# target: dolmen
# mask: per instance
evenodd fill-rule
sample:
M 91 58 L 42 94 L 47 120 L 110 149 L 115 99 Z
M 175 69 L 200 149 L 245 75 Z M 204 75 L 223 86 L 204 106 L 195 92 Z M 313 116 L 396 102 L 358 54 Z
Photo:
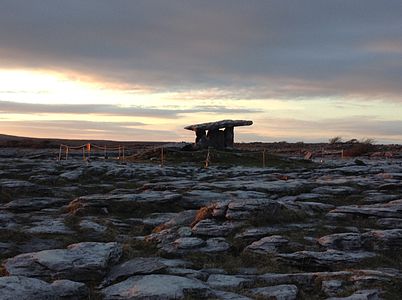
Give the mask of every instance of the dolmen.
M 233 148 L 234 144 L 234 127 L 241 126 L 249 126 L 253 124 L 253 122 L 248 120 L 221 120 L 221 121 L 205 123 L 190 125 L 185 127 L 185 129 L 194 131 L 196 133 L 195 148 L 198 149 L 206 149 L 210 147 L 217 149 Z

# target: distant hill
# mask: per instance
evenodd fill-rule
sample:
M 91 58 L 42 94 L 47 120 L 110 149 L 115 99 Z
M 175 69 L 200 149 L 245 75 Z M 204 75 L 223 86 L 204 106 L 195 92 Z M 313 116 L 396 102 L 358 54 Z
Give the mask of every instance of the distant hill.
M 42 138 L 38 138 L 15 136 L 3 134 L 0 134 L 0 147 L 32 148 L 38 149 L 43 148 L 56 148 L 60 146 L 60 144 L 65 144 L 71 146 L 77 146 L 88 143 L 95 144 L 101 146 L 105 145 L 112 146 L 116 146 L 120 145 L 132 148 L 141 148 L 166 144 L 166 142 L 154 142 L 132 141 L 124 141 L 126 142 L 119 141 L 105 140 L 71 139 Z

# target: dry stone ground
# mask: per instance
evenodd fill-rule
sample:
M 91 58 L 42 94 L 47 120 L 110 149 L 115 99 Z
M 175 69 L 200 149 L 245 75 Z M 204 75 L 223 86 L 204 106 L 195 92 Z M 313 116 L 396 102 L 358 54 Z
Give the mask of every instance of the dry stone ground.
M 213 165 L 206 169 L 195 166 L 181 165 L 161 167 L 155 164 L 122 163 L 115 161 L 56 161 L 51 159 L 18 157 L 2 154 L 0 164 L 0 256 L 1 262 L 0 299 L 138 299 L 397 299 L 402 297 L 402 161 L 380 159 L 359 161 L 349 160 L 334 160 L 311 166 L 282 169 L 267 164 L 267 168 L 223 167 Z

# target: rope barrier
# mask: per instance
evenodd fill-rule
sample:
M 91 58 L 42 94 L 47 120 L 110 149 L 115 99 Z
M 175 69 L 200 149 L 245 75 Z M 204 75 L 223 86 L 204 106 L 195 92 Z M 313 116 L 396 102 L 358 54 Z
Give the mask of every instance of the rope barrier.
M 104 158 L 108 160 L 108 152 L 117 152 L 117 160 L 126 160 L 125 152 L 126 152 L 125 146 L 118 145 L 118 146 L 97 145 L 95 144 L 88 143 L 78 146 L 71 146 L 64 144 L 60 144 L 58 159 L 60 161 L 63 157 L 63 150 L 65 154 L 63 159 L 68 160 L 71 150 L 82 150 L 82 160 L 89 160 L 91 157 L 91 150 L 99 150 L 104 153 Z M 242 157 L 248 157 L 252 158 L 256 160 L 256 162 L 261 161 L 261 154 L 262 156 L 262 167 L 265 168 L 266 164 L 267 157 L 266 148 L 261 151 L 257 151 L 247 152 L 241 154 Z M 204 167 L 207 168 L 209 167 L 212 161 L 212 156 L 223 154 L 227 154 L 231 152 L 222 150 L 212 149 L 208 149 L 204 163 Z M 167 152 L 165 148 L 161 146 L 160 151 L 160 166 L 164 167 L 166 163 L 166 156 Z M 154 151 L 157 151 L 157 148 L 154 148 Z
M 121 160 L 119 159 L 125 160 L 125 146 L 111 146 L 109 147 L 105 145 L 103 146 L 96 145 L 96 144 L 87 143 L 79 146 L 71 146 L 63 144 L 60 144 L 58 160 L 60 161 L 62 159 L 62 155 L 63 149 L 65 152 L 65 161 L 66 159 L 67 161 L 70 150 L 81 150 L 82 148 L 82 156 L 83 160 L 89 160 L 91 157 L 91 149 L 95 149 L 102 150 L 104 153 L 105 160 L 106 159 L 108 158 L 107 153 L 107 151 L 111 152 L 116 151 L 118 151 L 118 159 Z

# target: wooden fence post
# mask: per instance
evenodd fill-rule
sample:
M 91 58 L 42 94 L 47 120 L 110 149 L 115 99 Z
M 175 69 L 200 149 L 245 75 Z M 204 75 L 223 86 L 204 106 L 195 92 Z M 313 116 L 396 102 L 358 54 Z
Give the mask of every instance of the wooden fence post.
M 61 159 L 62 151 L 62 145 L 60 145 L 59 152 L 58 161 L 62 160 Z
M 266 152 L 265 148 L 262 153 L 263 167 L 264 169 L 266 165 L 266 154 L 265 150 Z
M 209 167 L 210 159 L 210 150 L 208 147 L 208 150 L 205 162 L 205 168 L 207 169 Z

